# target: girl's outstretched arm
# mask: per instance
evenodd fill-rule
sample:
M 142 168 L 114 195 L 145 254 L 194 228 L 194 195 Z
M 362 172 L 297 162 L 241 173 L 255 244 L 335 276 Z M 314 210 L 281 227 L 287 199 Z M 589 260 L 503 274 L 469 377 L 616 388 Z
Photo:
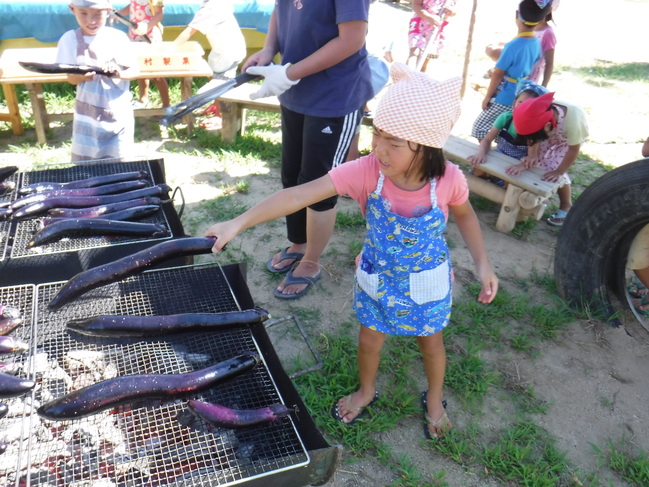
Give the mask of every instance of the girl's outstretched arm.
M 449 208 L 474 261 L 482 287 L 477 300 L 484 303 L 489 303 L 495 298 L 498 288 L 498 280 L 489 262 L 484 245 L 483 237 L 476 214 L 468 201 L 460 205 L 454 206 L 449 206 Z
M 215 224 L 206 231 L 205 236 L 217 238 L 212 250 L 215 253 L 220 251 L 226 244 L 243 231 L 260 223 L 276 219 L 293 213 L 301 209 L 337 194 L 335 187 L 328 174 L 319 179 L 278 192 L 232 220 Z

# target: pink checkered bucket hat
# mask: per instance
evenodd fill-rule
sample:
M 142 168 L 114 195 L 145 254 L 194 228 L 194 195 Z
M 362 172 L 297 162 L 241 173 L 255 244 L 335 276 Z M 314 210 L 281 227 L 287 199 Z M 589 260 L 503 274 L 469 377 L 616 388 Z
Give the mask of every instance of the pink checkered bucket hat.
M 391 70 L 393 83 L 379 101 L 374 119 L 374 125 L 379 129 L 399 138 L 432 147 L 442 148 L 450 135 L 451 129 L 459 117 L 461 99 L 460 92 L 462 81 L 459 76 L 442 82 L 433 79 L 425 73 L 415 71 L 401 63 L 393 63 Z

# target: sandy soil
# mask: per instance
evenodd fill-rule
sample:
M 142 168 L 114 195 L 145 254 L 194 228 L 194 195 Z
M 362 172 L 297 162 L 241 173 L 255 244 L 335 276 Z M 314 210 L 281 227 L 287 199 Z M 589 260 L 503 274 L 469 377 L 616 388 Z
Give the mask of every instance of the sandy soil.
M 636 321 L 626 320 L 623 327 L 611 328 L 600 322 L 574 321 L 557 340 L 543 342 L 537 358 L 506 361 L 509 373 L 534 387 L 535 393 L 549 402 L 549 412 L 537 419 L 558 441 L 559 449 L 566 451 L 570 462 L 581 471 L 598 472 L 597 458 L 590 445 L 605 445 L 608 439 L 624 435 L 645 450 L 649 450 L 649 378 L 643 367 L 649 364 L 649 333 Z M 594 0 L 586 13 L 578 2 L 563 2 L 556 15 L 558 28 L 557 71 L 550 85 L 559 95 L 583 106 L 588 113 L 592 136 L 582 151 L 605 165 L 620 165 L 640 158 L 640 143 L 647 136 L 646 119 L 648 110 L 638 104 L 648 89 L 638 83 L 587 83 L 578 73 L 579 68 L 608 63 L 640 62 L 646 59 L 628 46 L 642 47 L 644 43 L 631 39 L 622 50 L 610 40 L 627 39 L 630 34 L 639 35 L 641 22 L 649 12 L 649 4 L 622 0 L 616 10 L 626 22 L 607 22 L 607 29 L 618 29 L 605 35 L 585 35 L 583 28 L 611 7 L 605 0 Z M 272 296 L 274 282 L 265 269 L 265 263 L 274 251 L 285 246 L 283 223 L 277 222 L 258 227 L 231 244 L 230 253 L 222 259 L 245 257 L 249 264 L 248 284 L 257 304 L 269 310 L 276 317 L 317 309 L 320 319 L 308 327 L 311 340 L 323 333 L 336 333 L 341 323 L 351 319 L 352 268 L 349 261 L 347 233 L 336 232 L 322 262 L 325 274 L 315 290 L 295 303 L 281 302 Z M 223 182 L 234 181 L 250 173 L 250 192 L 238 198 L 244 205 L 252 205 L 281 186 L 277 169 L 217 167 L 204 157 L 173 154 L 165 151 L 184 141 L 168 140 L 161 132 L 141 143 L 141 153 L 150 157 L 163 150 L 169 183 L 182 188 L 187 200 L 185 217 L 202 220 L 195 233 L 200 234 L 219 215 L 196 215 L 197 202 L 219 196 L 223 190 L 210 179 L 216 170 Z M 557 229 L 541 223 L 524 239 L 495 231 L 495 211 L 478 212 L 492 264 L 505 287 L 529 278 L 532 272 L 552 275 Z M 462 117 L 454 129 L 454 134 L 467 137 L 482 100 L 483 73 L 491 66 L 481 51 L 488 42 L 511 38 L 515 33 L 513 18 L 516 1 L 498 1 L 498 13 L 482 4 L 477 13 Z M 397 452 L 406 454 L 424 475 L 445 470 L 449 486 L 480 486 L 499 485 L 463 468 L 443 457 L 420 448 L 420 421 L 411 420 L 381 438 Z M 436 77 L 461 75 L 472 2 L 459 1 L 460 12 L 449 27 L 448 51 L 429 70 Z M 379 486 L 396 481 L 396 474 L 369 458 L 350 464 L 343 464 L 326 487 Z M 29 165 L 32 160 L 65 160 L 65 151 L 56 143 L 70 139 L 70 126 L 53 129 L 51 148 L 15 153 L 8 148 L 25 141 L 1 132 L 0 165 L 14 164 Z M 394 32 L 396 60 L 403 60 L 405 53 L 405 33 L 410 15 L 409 4 L 381 3 Z M 458 244 L 451 254 L 457 272 L 470 278 L 473 266 L 455 225 L 450 225 L 448 238 Z M 487 403 L 482 423 L 495 428 L 502 420 L 501 413 L 489 410 Z M 452 410 L 453 420 L 459 429 L 472 419 L 463 410 Z M 342 212 L 356 209 L 354 202 L 342 199 L 339 206 Z

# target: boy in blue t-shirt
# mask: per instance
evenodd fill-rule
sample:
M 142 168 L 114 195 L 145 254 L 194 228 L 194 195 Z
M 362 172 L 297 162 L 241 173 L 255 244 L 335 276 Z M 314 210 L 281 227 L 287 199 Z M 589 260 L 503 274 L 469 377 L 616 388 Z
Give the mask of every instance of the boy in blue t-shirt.
M 518 35 L 504 46 L 499 59 L 491 75 L 491 80 L 482 104 L 482 111 L 473 124 L 472 135 L 479 140 L 483 139 L 499 115 L 510 110 L 515 97 L 516 84 L 530 74 L 534 65 L 541 56 L 541 48 L 540 43 L 534 34 L 534 27 L 544 18 L 551 7 L 551 2 L 541 9 L 534 0 L 521 0 L 516 15 L 516 21 L 518 29 Z

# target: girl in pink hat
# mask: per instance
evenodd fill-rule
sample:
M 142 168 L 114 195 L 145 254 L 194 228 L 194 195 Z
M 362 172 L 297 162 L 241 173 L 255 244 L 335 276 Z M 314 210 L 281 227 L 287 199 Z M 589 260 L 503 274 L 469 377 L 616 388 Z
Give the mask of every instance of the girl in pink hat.
M 452 276 L 449 250 L 444 236 L 450 210 L 474 260 L 482 287 L 477 299 L 483 303 L 490 303 L 496 295 L 498 282 L 487 257 L 478 220 L 468 200 L 468 186 L 458 166 L 445 160 L 442 148 L 459 114 L 461 78 L 440 82 L 396 62 L 391 72 L 394 83 L 380 100 L 376 112 L 371 154 L 337 167 L 321 178 L 277 193 L 235 219 L 213 225 L 205 234 L 217 238 L 212 251 L 217 252 L 242 231 L 262 222 L 277 219 L 330 196 L 347 194 L 358 202 L 367 221 L 367 234 L 362 252 L 357 260 L 354 308 L 360 323 L 358 357 L 360 388 L 334 403 L 331 414 L 343 423 L 352 424 L 364 415 L 364 409 L 379 399 L 376 382 L 381 350 L 387 334 L 415 336 L 422 353 L 428 388 L 421 394 L 425 422 L 424 431 L 426 438 L 440 437 L 451 428 L 442 394 L 446 363 L 442 332 L 450 320 Z

